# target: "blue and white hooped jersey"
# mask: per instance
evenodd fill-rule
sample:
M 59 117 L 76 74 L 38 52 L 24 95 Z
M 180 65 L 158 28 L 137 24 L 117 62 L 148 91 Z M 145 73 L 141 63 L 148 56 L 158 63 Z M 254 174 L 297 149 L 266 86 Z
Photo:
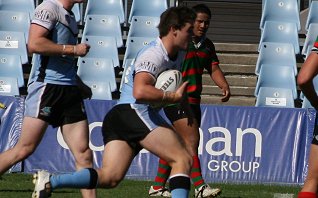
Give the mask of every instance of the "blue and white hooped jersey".
M 68 11 L 64 9 L 62 4 L 57 0 L 44 0 L 35 10 L 34 15 L 31 23 L 39 25 L 49 30 L 49 39 L 58 44 L 64 44 L 75 45 L 77 42 L 78 29 L 76 21 L 73 13 Z M 76 85 L 76 78 L 75 80 L 76 73 L 76 59 L 72 56 L 46 56 L 38 54 L 35 54 L 33 62 L 35 69 L 36 67 L 35 78 L 31 81 L 36 81 L 64 85 Z
M 142 72 L 147 72 L 151 74 L 157 80 L 158 75 L 164 71 L 170 69 L 175 69 L 180 70 L 185 56 L 185 52 L 180 51 L 177 58 L 173 61 L 169 59 L 168 54 L 160 38 L 158 38 L 151 42 L 140 51 L 137 55 L 131 66 L 126 69 L 125 76 L 125 80 L 122 86 L 120 98 L 117 104 L 121 104 L 128 103 L 133 104 L 137 101 L 133 96 L 133 84 L 135 74 Z

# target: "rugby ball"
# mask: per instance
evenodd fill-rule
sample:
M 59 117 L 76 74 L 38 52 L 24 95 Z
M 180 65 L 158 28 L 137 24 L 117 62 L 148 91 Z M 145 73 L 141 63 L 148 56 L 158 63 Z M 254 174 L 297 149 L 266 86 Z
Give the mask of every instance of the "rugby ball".
M 182 75 L 180 71 L 176 70 L 166 70 L 159 75 L 156 82 L 155 87 L 164 91 L 169 91 L 173 92 L 175 91 L 181 86 L 182 82 Z

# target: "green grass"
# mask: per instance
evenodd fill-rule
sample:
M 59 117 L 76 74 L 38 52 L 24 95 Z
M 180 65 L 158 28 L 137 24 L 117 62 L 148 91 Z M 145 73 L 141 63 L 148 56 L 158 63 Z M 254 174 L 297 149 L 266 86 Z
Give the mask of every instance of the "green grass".
M 288 186 L 266 185 L 258 185 L 236 184 L 209 184 L 212 186 L 217 186 L 222 189 L 222 193 L 220 198 L 272 198 L 275 193 L 286 194 L 294 194 L 294 198 L 296 198 L 301 186 Z M 32 192 L 33 190 L 32 175 L 26 174 L 6 174 L 1 177 L 0 182 L 0 198 L 18 198 L 31 197 Z M 117 188 L 113 189 L 97 189 L 98 198 L 148 198 L 148 192 L 149 186 L 153 183 L 150 181 L 142 181 L 124 180 Z M 74 189 L 60 189 L 53 192 L 52 198 L 81 198 L 81 195 L 78 190 Z M 193 197 L 193 187 L 190 194 L 190 197 Z

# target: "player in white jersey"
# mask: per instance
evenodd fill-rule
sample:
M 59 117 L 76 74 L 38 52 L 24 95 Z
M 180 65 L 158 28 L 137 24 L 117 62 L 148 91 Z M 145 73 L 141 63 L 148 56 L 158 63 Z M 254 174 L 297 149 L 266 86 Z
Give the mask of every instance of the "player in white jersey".
M 82 93 L 77 85 L 76 66 L 76 56 L 85 56 L 89 49 L 89 46 L 85 44 L 77 44 L 77 38 L 78 30 L 74 15 L 71 10 L 75 3 L 82 3 L 84 0 L 46 0 L 36 8 L 32 20 L 29 33 L 28 46 L 28 51 L 35 54 L 34 67 L 37 68 L 36 75 L 28 86 L 28 94 L 25 103 L 25 111 L 21 135 L 16 146 L 0 154 L 0 174 L 4 173 L 14 164 L 26 158 L 34 152 L 41 140 L 49 124 L 55 127 L 60 126 L 64 139 L 74 156 L 76 169 L 89 168 L 93 166 L 92 152 L 89 148 L 89 133 L 86 113 L 84 107 Z M 83 197 L 96 197 L 94 189 L 90 190 L 84 189 L 82 192 Z M 34 192 L 32 197 L 40 197 L 38 192 Z
M 172 168 L 170 180 L 170 186 L 172 197 L 177 198 L 187 198 L 190 188 L 190 179 L 189 177 L 192 160 L 180 139 L 166 121 L 162 118 L 157 110 L 152 108 L 148 103 L 178 103 L 182 101 L 187 83 L 185 83 L 174 92 L 165 92 L 154 87 L 156 79 L 161 72 L 170 69 L 175 69 L 181 66 L 182 56 L 181 50 L 186 50 L 188 43 L 191 38 L 193 25 L 196 15 L 192 9 L 185 7 L 171 7 L 161 15 L 158 28 L 160 33 L 160 37 L 145 48 L 138 54 L 130 71 L 127 75 L 128 79 L 124 84 L 119 102 L 107 114 L 104 119 L 102 129 L 105 146 L 102 165 L 101 169 L 84 169 L 71 174 L 54 175 L 50 176 L 47 172 L 41 170 L 38 174 L 42 182 L 37 183 L 35 187 L 38 191 L 45 193 L 48 189 L 53 190 L 58 188 L 67 187 L 80 188 L 92 186 L 110 188 L 116 187 L 124 177 L 135 155 L 143 148 L 166 160 Z

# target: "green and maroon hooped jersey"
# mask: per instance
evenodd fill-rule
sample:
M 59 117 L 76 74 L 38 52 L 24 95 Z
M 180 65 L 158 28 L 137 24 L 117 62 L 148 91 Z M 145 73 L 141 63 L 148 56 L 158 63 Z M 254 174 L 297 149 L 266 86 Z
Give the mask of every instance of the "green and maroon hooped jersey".
M 197 45 L 192 42 L 189 43 L 188 50 L 184 61 L 182 66 L 182 70 L 183 80 L 189 82 L 187 89 L 188 96 L 189 100 L 189 103 L 194 104 L 200 104 L 202 88 L 202 75 L 205 68 L 210 74 L 212 71 L 212 66 L 220 63 L 216 54 L 215 47 L 212 41 L 207 38 L 203 38 Z

